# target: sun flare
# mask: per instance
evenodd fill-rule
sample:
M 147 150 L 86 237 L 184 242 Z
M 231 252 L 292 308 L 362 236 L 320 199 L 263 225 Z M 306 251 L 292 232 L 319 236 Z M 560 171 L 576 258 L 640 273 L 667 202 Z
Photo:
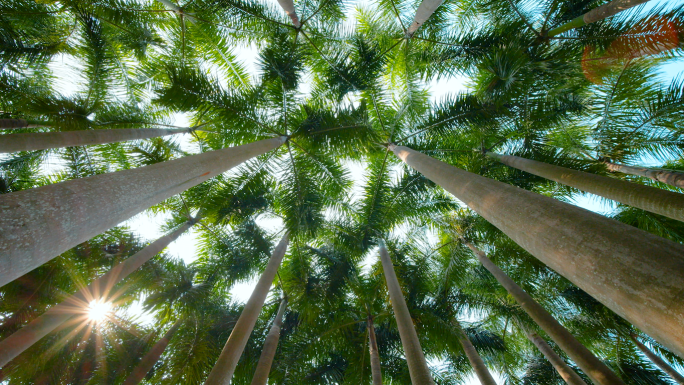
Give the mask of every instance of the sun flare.
M 99 300 L 94 300 L 90 302 L 88 307 L 87 312 L 89 320 L 93 321 L 98 323 L 103 321 L 111 314 L 112 310 L 112 306 L 111 302 L 106 302 Z

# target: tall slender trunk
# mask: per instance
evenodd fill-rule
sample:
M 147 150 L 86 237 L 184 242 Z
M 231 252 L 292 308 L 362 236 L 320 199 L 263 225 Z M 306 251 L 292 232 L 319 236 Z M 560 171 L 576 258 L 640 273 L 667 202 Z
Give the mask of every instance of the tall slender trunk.
M 29 123 L 24 119 L 0 119 L 0 130 L 9 129 L 16 129 L 25 128 L 29 127 Z
M 167 9 L 176 12 L 181 12 L 181 9 L 174 3 L 168 0 L 159 0 Z
M 114 285 L 128 276 L 150 259 L 158 254 L 192 226 L 192 221 L 184 224 L 176 230 L 158 239 L 121 263 L 117 264 L 108 272 L 95 280 L 89 285 L 53 307 L 11 335 L 0 342 L 0 367 L 2 367 L 42 338 L 77 314 L 82 314 L 91 300 L 105 298 L 111 301 L 112 297 L 109 294 Z
M 379 352 L 374 328 L 373 318 L 370 314 L 367 319 L 367 324 L 369 336 L 370 364 L 371 364 L 372 384 L 374 385 L 382 385 L 382 380 L 381 365 L 379 356 Z
M 499 268 L 486 257 L 485 253 L 480 250 L 470 243 L 465 244 L 471 249 L 481 263 L 496 279 L 500 283 L 522 308 L 549 336 L 595 383 L 604 385 L 615 384 L 625 385 L 623 381 L 600 360 L 583 345 L 549 313 Z
M 166 9 L 177 13 L 178 14 L 183 16 L 185 20 L 187 20 L 189 23 L 193 24 L 197 21 L 196 20 L 193 16 L 189 14 L 184 12 L 179 6 L 172 2 L 168 0 L 157 0 L 160 2 L 164 5 Z
M 142 359 L 131 374 L 126 379 L 122 385 L 135 385 L 139 384 L 158 361 L 168 345 L 172 337 L 180 326 L 180 319 L 174 323 L 174 324 L 150 350 Z
M 380 255 L 384 273 L 401 340 L 408 366 L 412 384 L 417 385 L 432 385 L 434 384 L 416 332 L 395 272 L 392 261 L 384 244 L 380 244 Z
M 553 366 L 564 381 L 569 385 L 587 385 L 585 381 L 571 368 L 567 364 L 548 344 L 547 342 L 536 333 L 525 332 L 527 337 L 540 351 Z
M 684 188 L 684 172 L 673 171 L 631 166 L 609 162 L 606 161 L 605 164 L 608 170 L 647 178 L 670 185 L 675 187 Z
M 684 303 L 681 299 L 684 294 L 684 246 L 578 207 L 544 196 L 462 170 L 405 147 L 391 145 L 390 149 L 402 160 L 434 182 L 441 186 L 503 232 L 538 259 L 680 356 L 684 357 Z
M 417 10 L 412 23 L 409 27 L 406 32 L 407 37 L 413 36 L 418 29 L 427 21 L 441 4 L 442 4 L 444 0 L 423 0 L 419 6 Z
M 7 153 L 48 149 L 77 146 L 102 144 L 158 137 L 189 132 L 189 129 L 103 129 L 99 130 L 87 130 L 56 132 L 32 133 L 23 133 L 11 134 L 2 136 L 0 143 L 0 153 Z
M 69 249 L 109 229 L 154 205 L 189 188 L 216 176 L 241 163 L 278 147 L 285 141 L 286 136 L 259 141 L 245 145 L 217 150 L 138 168 L 73 180 L 23 191 L 0 195 L 0 261 L 0 287 L 12 281 Z
M 295 10 L 294 4 L 292 0 L 277 0 L 279 4 L 285 12 L 291 19 L 294 26 L 297 28 L 301 27 L 301 24 Z
M 508 155 L 502 155 L 488 152 L 487 156 L 495 159 L 508 166 L 572 187 L 635 207 L 684 222 L 684 194 L 674 192 L 633 183 L 618 179 L 606 177 L 553 165 L 520 157 Z
M 252 294 L 246 304 L 221 353 L 204 385 L 229 385 L 240 357 L 245 347 L 260 313 L 267 295 L 288 247 L 289 237 L 286 233 L 274 251 Z
M 646 2 L 649 0 L 615 0 L 602 5 L 576 18 L 571 21 L 548 32 L 547 36 L 552 37 L 565 32 L 613 16 L 620 12 L 641 4 Z
M 282 298 L 276 317 L 270 330 L 265 340 L 260 358 L 257 364 L 256 370 L 252 380 L 251 385 L 267 385 L 268 379 L 279 341 L 282 324 L 283 315 L 287 307 L 287 297 Z
M 684 385 L 684 377 L 680 374 L 673 368 L 669 365 L 661 358 L 649 349 L 642 343 L 638 340 L 636 336 L 632 334 L 630 337 L 637 347 L 656 365 L 662 370 L 670 376 L 676 383 L 680 385 Z
M 497 385 L 495 381 L 483 360 L 472 344 L 468 337 L 457 320 L 454 321 L 457 328 L 458 338 L 470 363 L 482 385 Z
M 100 353 L 101 349 L 98 349 L 98 332 L 90 331 L 85 347 L 81 352 L 81 357 L 79 360 L 71 379 L 66 383 L 78 385 L 85 385 L 92 377 L 95 372 L 103 361 L 97 359 L 101 357 Z M 51 382 L 49 380 L 45 382 L 47 384 Z

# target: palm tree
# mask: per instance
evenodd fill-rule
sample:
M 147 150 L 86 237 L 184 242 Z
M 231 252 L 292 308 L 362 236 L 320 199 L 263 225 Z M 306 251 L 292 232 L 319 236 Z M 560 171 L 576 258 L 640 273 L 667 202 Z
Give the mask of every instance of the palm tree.
M 491 254 L 509 268 L 507 273 L 526 286 L 525 290 L 532 295 L 586 346 L 596 352 L 600 352 L 603 362 L 623 378 L 626 383 L 645 381 L 667 381 L 664 376 L 656 371 L 627 345 L 623 343 L 626 329 L 632 328 L 629 324 L 589 296 L 536 261 L 519 247 L 479 216 L 445 217 L 445 232 L 440 235 L 440 263 L 445 265 L 456 286 L 462 291 L 464 305 L 479 313 L 485 312 L 489 314 L 484 322 L 491 328 L 503 328 L 507 349 L 517 357 L 529 355 L 528 346 L 517 347 L 515 343 L 524 343 L 537 325 L 522 313 L 522 309 L 505 290 L 493 287 L 491 282 L 497 283 L 482 265 L 472 266 L 469 259 L 470 250 L 461 246 L 459 233 L 467 234 L 468 238 L 478 239 L 492 245 Z M 560 383 L 562 377 L 555 374 L 551 362 L 534 355 L 530 360 L 526 360 L 524 377 L 516 377 L 515 362 L 519 360 L 508 358 L 507 363 L 502 369 L 502 374 L 509 377 L 509 381 L 524 381 L 532 383 L 546 383 L 554 378 L 554 383 Z M 519 335 L 508 330 L 509 320 L 518 325 Z M 675 357 L 658 346 L 660 352 L 670 358 Z M 584 296 L 576 296 L 576 292 L 581 292 Z M 585 381 L 590 381 L 580 372 Z M 570 370 L 580 371 L 573 366 Z M 572 310 L 576 305 L 579 311 Z M 492 281 L 487 281 L 487 277 L 491 277 Z
M 453 320 L 459 333 L 458 337 L 465 353 L 479 380 L 482 385 L 496 385 L 496 383 L 481 357 L 478 353 L 465 332 L 463 330 L 460 324 L 457 320 Z
M 373 321 L 373 317 L 369 314 L 367 321 L 367 325 L 369 338 L 369 342 L 370 360 L 371 365 L 372 385 L 382 385 L 382 375 L 381 366 L 377 342 Z
M 209 376 L 204 383 L 210 385 L 217 384 L 226 384 L 230 383 L 239 359 L 253 329 L 269 290 L 288 247 L 289 239 L 287 232 L 274 250 L 270 260 L 245 307 Z
M 279 147 L 287 138 L 280 137 L 210 152 L 139 168 L 86 178 L 0 196 L 0 206 L 6 213 L 0 220 L 0 227 L 5 229 L 0 237 L 0 249 L 5 256 L 1 262 L 5 267 L 0 278 L 0 286 L 37 267 L 64 251 L 104 231 L 161 201 L 220 174 L 245 161 Z
M 548 266 L 575 283 L 615 311 L 679 354 L 683 354 L 682 343 L 674 341 L 668 332 L 644 318 L 647 312 L 657 318 L 663 318 L 664 314 L 644 302 L 640 303 L 621 294 L 629 286 L 638 292 L 644 290 L 644 283 L 657 278 L 660 282 L 664 277 L 672 277 L 673 267 L 680 265 L 684 262 L 673 255 L 683 254 L 679 245 L 564 203 L 472 174 L 449 165 L 402 146 L 390 145 L 389 150 L 406 163 L 456 196 Z M 662 287 L 670 287 L 670 297 L 659 294 L 642 292 L 643 298 L 649 298 L 649 304 L 660 296 L 662 302 L 671 308 L 675 303 L 681 281 L 664 283 Z M 594 274 L 580 273 L 568 267 L 571 261 L 595 267 Z M 669 324 L 677 328 L 680 321 L 663 319 L 661 325 Z M 620 284 L 610 291 L 602 285 L 612 285 L 611 279 L 619 280 Z M 663 263 L 648 277 L 645 264 L 654 269 L 656 263 Z M 527 227 L 531 222 L 540 225 L 532 231 Z M 596 260 L 602 248 L 605 254 Z M 637 280 L 635 274 L 645 274 Z M 591 250 L 584 249 L 593 243 Z M 513 212 L 509 207 L 517 207 Z M 597 280 L 603 284 L 597 285 Z
M 555 353 L 545 340 L 536 333 L 528 332 L 526 336 L 539 350 L 554 367 L 558 373 L 568 385 L 586 385 L 585 381 L 574 371 L 563 360 L 559 355 Z
M 149 260 L 161 252 L 170 244 L 183 234 L 195 223 L 197 218 L 187 222 L 174 231 L 158 239 L 123 262 L 115 266 L 108 272 L 66 299 L 53 307 L 8 337 L 0 341 L 0 367 L 2 367 L 46 335 L 78 314 L 82 314 L 92 301 L 107 302 L 114 301 L 118 295 L 110 293 L 116 284 L 127 277 Z
M 578 17 L 567 23 L 548 31 L 547 36 L 552 37 L 570 30 L 589 24 L 596 22 L 615 15 L 625 10 L 649 1 L 647 0 L 612 0 Z
M 604 161 L 604 163 L 609 171 L 617 172 L 627 174 L 638 176 L 654 180 L 655 181 L 664 183 L 679 188 L 684 188 L 684 173 L 680 172 L 667 170 L 630 166 L 622 164 Z
M 569 186 L 629 205 L 682 221 L 684 221 L 684 198 L 682 194 L 650 187 L 570 169 L 510 155 L 502 155 L 487 151 L 486 155 L 507 165 Z
M 168 322 L 169 318 L 174 317 L 181 321 L 181 325 L 165 351 L 164 359 L 159 361 L 153 372 L 148 374 L 150 381 L 155 383 L 174 384 L 179 382 L 199 383 L 205 379 L 220 352 L 218 344 L 228 338 L 228 329 L 234 325 L 240 315 L 240 308 L 235 304 L 227 303 L 220 271 L 215 271 L 208 275 L 203 266 L 196 264 L 187 265 L 179 261 L 171 261 L 163 266 L 156 283 L 152 288 L 147 290 L 148 295 L 143 304 L 145 309 L 154 313 L 159 323 Z M 136 368 L 131 367 L 127 374 Z M 253 258 L 258 256 L 252 253 Z
M 380 245 L 380 256 L 387 285 L 395 315 L 411 377 L 412 384 L 434 384 L 433 380 L 414 328 L 412 319 L 409 313 L 394 270 L 392 261 L 386 248 L 382 242 Z
M 145 356 L 141 360 L 134 370 L 126 379 L 123 383 L 125 385 L 136 385 L 140 383 L 157 362 L 167 347 L 170 341 L 180 326 L 180 320 L 175 322 L 169 330 L 155 344 Z
M 516 300 L 529 316 L 571 357 L 594 382 L 601 384 L 625 384 L 622 380 L 578 341 L 549 313 L 514 282 L 500 269 L 489 260 L 483 252 L 467 241 L 465 243 L 473 252 L 482 264 Z
M 294 7 L 294 4 L 292 0 L 278 0 L 279 5 L 280 5 L 287 15 L 291 19 L 293 24 L 295 28 L 300 28 L 301 24 Z
M 251 383 L 253 385 L 267 385 L 270 371 L 277 348 L 281 330 L 283 315 L 287 307 L 287 297 L 282 298 L 278 311 L 264 343 L 262 352 L 258 362 L 254 376 Z
M 66 245 L 58 243 L 75 228 L 27 235 L 17 242 L 69 251 L 16 279 L 0 288 L 0 331 L 5 337 L 59 301 L 59 293 L 75 291 L 70 275 L 99 276 L 121 256 L 95 235 L 104 221 L 127 219 L 133 209 L 172 216 L 176 225 L 186 220 L 174 213 L 202 211 L 195 262 L 188 265 L 168 258 L 148 263 L 125 280 L 121 306 L 139 298 L 160 325 L 182 322 L 148 375 L 147 383 L 197 385 L 208 376 L 224 345 L 232 352 L 231 370 L 233 383 L 249 383 L 260 373 L 274 383 L 336 384 L 374 382 L 410 383 L 416 365 L 401 340 L 418 341 L 423 371 L 444 385 L 458 383 L 472 372 L 469 358 L 482 376 L 485 364 L 511 384 L 559 384 L 563 380 L 527 339 L 526 330 L 538 330 L 493 278 L 443 226 L 460 204 L 424 175 L 448 188 L 495 225 L 477 216 L 473 240 L 490 246 L 492 258 L 503 253 L 513 279 L 629 385 L 664 384 L 669 380 L 646 360 L 628 337 L 638 327 L 682 351 L 680 318 L 683 223 L 632 207 L 618 206 L 611 222 L 549 198 L 571 199 L 576 190 L 496 163 L 471 149 L 485 149 L 553 164 L 544 154 L 574 155 L 564 166 L 604 175 L 603 158 L 619 164 L 644 164 L 649 157 L 667 162 L 681 157 L 681 82 L 674 81 L 666 92 L 655 74 L 668 59 L 671 42 L 681 38 L 681 9 L 608 19 L 553 37 L 546 32 L 596 8 L 596 1 L 571 2 L 463 1 L 455 13 L 452 4 L 425 0 L 413 15 L 409 2 L 382 1 L 353 9 L 340 1 L 308 0 L 282 2 L 282 9 L 261 1 L 103 1 L 95 4 L 14 0 L 0 6 L 0 118 L 40 125 L 17 132 L 48 136 L 91 135 L 96 131 L 171 128 L 164 120 L 183 114 L 193 127 L 211 123 L 212 132 L 195 132 L 180 144 L 159 138 L 138 142 L 24 151 L 0 156 L 0 192 L 4 197 L 68 184 L 77 194 L 84 183 L 136 167 L 160 167 L 192 146 L 205 154 L 269 137 L 288 136 L 287 144 L 193 186 L 187 180 L 208 171 L 182 169 L 169 184 L 140 192 L 118 179 L 106 186 L 106 200 L 116 191 L 132 199 L 113 202 L 122 212 L 96 211 L 99 199 L 69 204 L 93 231 Z M 148 330 L 119 319 L 86 328 L 66 322 L 8 364 L 3 373 L 10 383 L 118 383 L 125 380 L 155 341 L 139 337 Z M 247 280 L 266 266 L 272 244 L 258 224 L 282 222 L 293 240 L 281 266 L 274 298 L 288 298 L 287 313 L 278 315 L 278 301 L 245 309 L 236 327 L 241 307 L 230 300 L 234 283 Z M 382 142 L 402 144 L 503 184 L 468 176 L 437 179 L 424 169 L 417 172 L 382 150 Z M 465 74 L 473 91 L 434 100 L 428 81 L 441 81 L 453 74 Z M 631 325 L 502 236 L 496 225 L 540 259 L 636 323 Z M 584 376 L 562 352 L 529 334 L 561 372 L 569 373 L 563 363 Z M 78 91 L 66 90 L 55 58 L 78 65 Z M 392 261 L 381 260 L 366 271 L 379 239 L 392 239 Z M 678 369 L 682 362 L 656 341 L 647 340 L 654 353 Z M 258 48 L 256 77 L 239 49 L 246 46 Z M 276 325 L 282 320 L 276 354 L 266 361 Z M 366 170 L 360 187 L 355 173 L 346 165 L 360 161 Z M 262 354 L 271 371 L 258 371 Z M 599 13 L 623 3 L 613 2 L 592 12 Z M 442 248 L 435 257 L 435 230 Z M 620 179 L 640 183 L 638 178 L 617 174 Z M 0 218 L 0 240 L 8 227 Z M 10 228 L 13 236 L 21 237 L 23 230 Z
M 34 125 L 30 125 L 25 119 L 0 119 L 0 129 L 4 129 L 6 130 L 13 129 L 30 128 L 35 127 Z
M 656 354 L 645 346 L 643 343 L 638 340 L 637 335 L 631 333 L 630 338 L 643 354 L 647 357 L 657 366 L 671 377 L 676 383 L 681 385 L 684 384 L 684 377 L 675 370 Z
M 423 0 L 417 10 L 412 23 L 410 25 L 406 31 L 406 35 L 408 38 L 412 37 L 415 33 L 432 15 L 435 11 L 443 2 L 443 0 Z
M 39 133 L 24 133 L 4 135 L 2 144 L 0 142 L 0 153 L 10 153 L 24 151 L 32 151 L 77 146 L 102 144 L 143 139 L 153 138 L 192 132 L 194 129 L 157 129 L 145 128 L 143 129 L 124 129 L 81 131 Z

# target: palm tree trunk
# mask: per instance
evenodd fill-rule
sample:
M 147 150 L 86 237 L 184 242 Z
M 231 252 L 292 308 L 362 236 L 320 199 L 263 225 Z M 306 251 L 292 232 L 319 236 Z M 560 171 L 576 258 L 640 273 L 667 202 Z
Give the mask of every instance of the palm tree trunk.
M 540 351 L 553 366 L 559 374 L 568 385 L 587 385 L 585 381 L 571 368 L 567 364 L 548 344 L 545 340 L 540 337 L 537 333 L 531 333 L 525 332 L 527 337 Z
M 649 0 L 613 0 L 594 9 L 581 16 L 578 17 L 567 23 L 548 32 L 547 36 L 552 37 L 570 30 L 616 15 L 618 13 L 648 1 Z
M 25 128 L 29 127 L 29 126 L 28 122 L 24 119 L 0 119 L 0 130 L 7 129 L 16 129 Z
M 549 336 L 595 383 L 604 385 L 625 384 L 622 380 L 582 344 L 548 312 L 493 263 L 486 256 L 483 252 L 467 241 L 467 246 L 471 249 L 481 263 L 496 279 L 500 283 L 522 308 Z
M 245 347 L 253 329 L 276 274 L 288 247 L 289 237 L 286 233 L 274 251 L 252 294 L 246 304 L 221 353 L 204 385 L 229 385 L 240 357 Z
M 280 304 L 277 315 L 269 332 L 265 340 L 260 358 L 257 365 L 255 373 L 252 380 L 251 385 L 267 385 L 272 363 L 278 346 L 282 323 L 283 315 L 287 307 L 287 298 L 283 297 Z
M 158 239 L 129 258 L 113 267 L 110 271 L 95 280 L 89 285 L 53 307 L 11 335 L 0 342 L 0 367 L 2 367 L 42 338 L 77 314 L 83 314 L 84 310 L 92 300 L 104 298 L 112 300 L 109 294 L 114 285 L 128 276 L 150 259 L 158 254 L 192 226 L 195 221 L 191 221 L 184 224 L 176 230 Z
M 390 149 L 403 161 L 449 192 L 503 232 L 538 259 L 680 356 L 684 357 L 684 304 L 681 300 L 684 290 L 684 246 L 578 207 L 544 196 L 462 170 L 405 147 L 390 145 Z
M 217 150 L 138 168 L 84 178 L 2 195 L 0 197 L 0 263 L 0 287 L 12 281 L 69 249 L 109 229 L 154 205 L 189 188 L 216 176 L 241 163 L 278 147 L 285 141 L 286 136 L 259 141 L 245 145 Z
M 174 324 L 164 335 L 151 349 L 142 359 L 131 374 L 126 379 L 122 385 L 135 385 L 139 384 L 158 361 L 168 345 L 170 340 L 180 326 L 180 319 L 174 323 Z
M 682 172 L 663 170 L 654 169 L 643 167 L 638 167 L 608 162 L 606 160 L 605 164 L 608 170 L 614 172 L 618 172 L 647 178 L 679 188 L 684 188 L 684 173 Z
M 291 19 L 293 24 L 296 28 L 300 28 L 301 24 L 298 17 L 294 7 L 294 4 L 292 0 L 278 0 L 279 5 L 280 5 L 285 12 Z
M 457 320 L 454 320 L 457 328 L 459 342 L 460 342 L 469 361 L 479 380 L 482 385 L 497 385 L 495 381 L 483 360 L 472 344 L 468 337 L 463 330 Z
M 370 359 L 372 379 L 372 385 L 382 385 L 382 377 L 380 360 L 379 356 L 379 352 L 374 328 L 373 318 L 370 314 L 367 319 L 367 324 L 369 335 L 369 341 Z
M 179 6 L 172 2 L 168 0 L 157 0 L 160 2 L 164 5 L 166 9 L 174 12 L 180 15 L 191 24 L 194 24 L 197 20 L 189 14 L 184 12 Z
M 643 344 L 637 338 L 634 334 L 631 334 L 630 337 L 637 347 L 656 365 L 662 370 L 670 376 L 676 383 L 680 385 L 684 385 L 684 377 L 675 370 L 662 359 Z
M 423 0 L 417 10 L 412 23 L 409 27 L 406 32 L 407 38 L 413 36 L 418 29 L 429 19 L 436 10 L 443 2 L 445 0 Z
M 168 0 L 159 0 L 167 9 L 176 12 L 181 12 L 181 9 L 174 3 Z
M 572 187 L 632 206 L 677 220 L 684 221 L 684 194 L 628 182 L 623 180 L 596 175 L 523 158 L 515 156 L 503 155 L 487 152 L 487 156 L 495 159 L 508 166 Z
M 158 137 L 183 133 L 188 133 L 190 129 L 103 129 L 101 130 L 87 130 L 56 132 L 34 133 L 21 133 L 4 135 L 0 144 L 0 153 L 9 153 L 77 146 L 102 144 Z
M 412 384 L 417 385 L 432 385 L 434 384 L 416 332 L 395 272 L 393 266 L 393 264 L 385 245 L 381 243 L 380 248 L 380 255 L 384 273 L 401 340 L 408 366 Z

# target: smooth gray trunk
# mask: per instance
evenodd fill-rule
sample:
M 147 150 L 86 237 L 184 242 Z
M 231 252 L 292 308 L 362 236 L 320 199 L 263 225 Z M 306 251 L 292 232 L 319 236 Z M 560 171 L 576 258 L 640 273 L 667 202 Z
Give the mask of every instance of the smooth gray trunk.
M 276 274 L 288 247 L 289 239 L 288 234 L 285 235 L 275 249 L 252 294 L 246 304 L 221 353 L 204 385 L 229 385 L 240 357 L 245 347 L 253 329 Z
M 126 379 L 122 385 L 136 385 L 140 383 L 154 366 L 160 358 L 168 345 L 170 340 L 180 326 L 180 320 L 177 321 L 151 349 L 143 358 L 139 363 L 134 370 Z
M 168 0 L 157 0 L 160 2 L 169 10 L 176 12 L 181 12 L 181 9 L 174 3 Z
M 622 380 L 582 344 L 547 311 L 512 280 L 480 250 L 470 243 L 465 244 L 471 249 L 481 263 L 507 291 L 521 307 L 549 336 L 595 383 L 604 385 L 625 384 Z
M 593 9 L 585 14 L 576 18 L 571 21 L 548 32 L 547 36 L 552 37 L 565 32 L 615 15 L 620 12 L 641 4 L 646 2 L 649 0 L 614 0 Z
M 644 167 L 638 167 L 608 162 L 604 162 L 609 171 L 618 172 L 647 178 L 679 188 L 684 188 L 684 173 L 675 171 L 653 169 Z
M 22 151 L 29 151 L 78 146 L 102 144 L 158 137 L 182 133 L 188 133 L 190 129 L 102 129 L 100 130 L 87 130 L 56 132 L 32 133 L 20 133 L 3 135 L 0 141 L 0 153 L 10 153 Z
M 592 193 L 625 204 L 681 221 L 684 221 L 684 194 L 674 192 L 648 186 L 633 183 L 618 179 L 607 177 L 570 169 L 524 158 L 515 156 L 497 154 L 488 152 L 488 156 L 495 159 L 508 166 L 587 192 Z
M 556 370 L 563 380 L 569 385 L 587 385 L 585 381 L 571 368 L 567 364 L 548 344 L 547 342 L 536 333 L 526 333 L 527 337 L 540 351 Z
M 9 129 L 17 129 L 29 127 L 29 123 L 24 119 L 0 119 L 0 130 Z
M 110 291 L 115 285 L 136 270 L 150 259 L 158 254 L 192 226 L 193 222 L 189 222 L 184 224 L 176 230 L 158 239 L 121 263 L 114 266 L 111 270 L 95 280 L 89 285 L 53 307 L 11 335 L 0 342 L 0 368 L 20 354 L 49 333 L 76 315 L 83 315 L 86 308 L 92 300 L 105 298 L 113 301 Z
M 372 379 L 372 385 L 382 385 L 382 380 L 381 365 L 379 356 L 379 352 L 374 328 L 373 318 L 369 315 L 367 320 L 367 324 L 369 335 L 369 341 L 370 359 Z
M 267 385 L 270 372 L 275 354 L 277 350 L 282 324 L 283 315 L 287 307 L 287 298 L 282 298 L 276 317 L 270 330 L 265 340 L 260 358 L 257 365 L 255 373 L 252 380 L 251 385 Z
M 458 321 L 454 320 L 457 328 L 459 342 L 460 342 L 469 361 L 479 380 L 482 385 L 497 385 L 495 381 L 483 360 L 472 344 L 468 337 L 462 329 Z
M 177 13 L 185 18 L 189 23 L 193 24 L 197 21 L 196 20 L 192 15 L 185 13 L 179 6 L 172 2 L 168 0 L 157 0 L 160 2 L 164 5 L 166 9 Z
M 684 377 L 657 355 L 640 342 L 635 335 L 630 335 L 630 337 L 637 347 L 656 365 L 662 370 L 670 376 L 676 383 L 680 385 L 684 385 Z
M 593 9 L 582 16 L 585 24 L 590 24 L 615 15 L 623 11 L 646 2 L 649 0 L 614 0 Z
M 395 272 L 393 267 L 393 263 L 385 246 L 381 243 L 380 248 L 380 255 L 384 273 L 401 340 L 403 349 L 405 353 L 411 379 L 413 385 L 432 385 L 434 384 L 416 332 Z
M 462 170 L 405 147 L 391 145 L 390 149 L 406 163 L 449 192 L 503 232 L 538 259 L 680 356 L 684 357 L 684 282 L 684 246 L 578 207 L 544 196 Z
M 0 195 L 0 281 L 0 287 L 21 276 L 75 246 L 111 228 L 158 203 L 218 175 L 243 162 L 277 148 L 285 141 L 287 137 L 279 137 L 260 141 L 240 146 L 213 151 L 138 168 L 73 180 L 23 191 Z
M 412 23 L 406 31 L 406 35 L 409 37 L 413 36 L 418 29 L 429 19 L 436 10 L 443 2 L 445 0 L 423 0 L 417 10 Z
M 292 0 L 277 0 L 279 4 L 285 12 L 291 19 L 294 26 L 297 28 L 301 27 L 301 25 L 298 17 L 295 10 L 294 4 Z

